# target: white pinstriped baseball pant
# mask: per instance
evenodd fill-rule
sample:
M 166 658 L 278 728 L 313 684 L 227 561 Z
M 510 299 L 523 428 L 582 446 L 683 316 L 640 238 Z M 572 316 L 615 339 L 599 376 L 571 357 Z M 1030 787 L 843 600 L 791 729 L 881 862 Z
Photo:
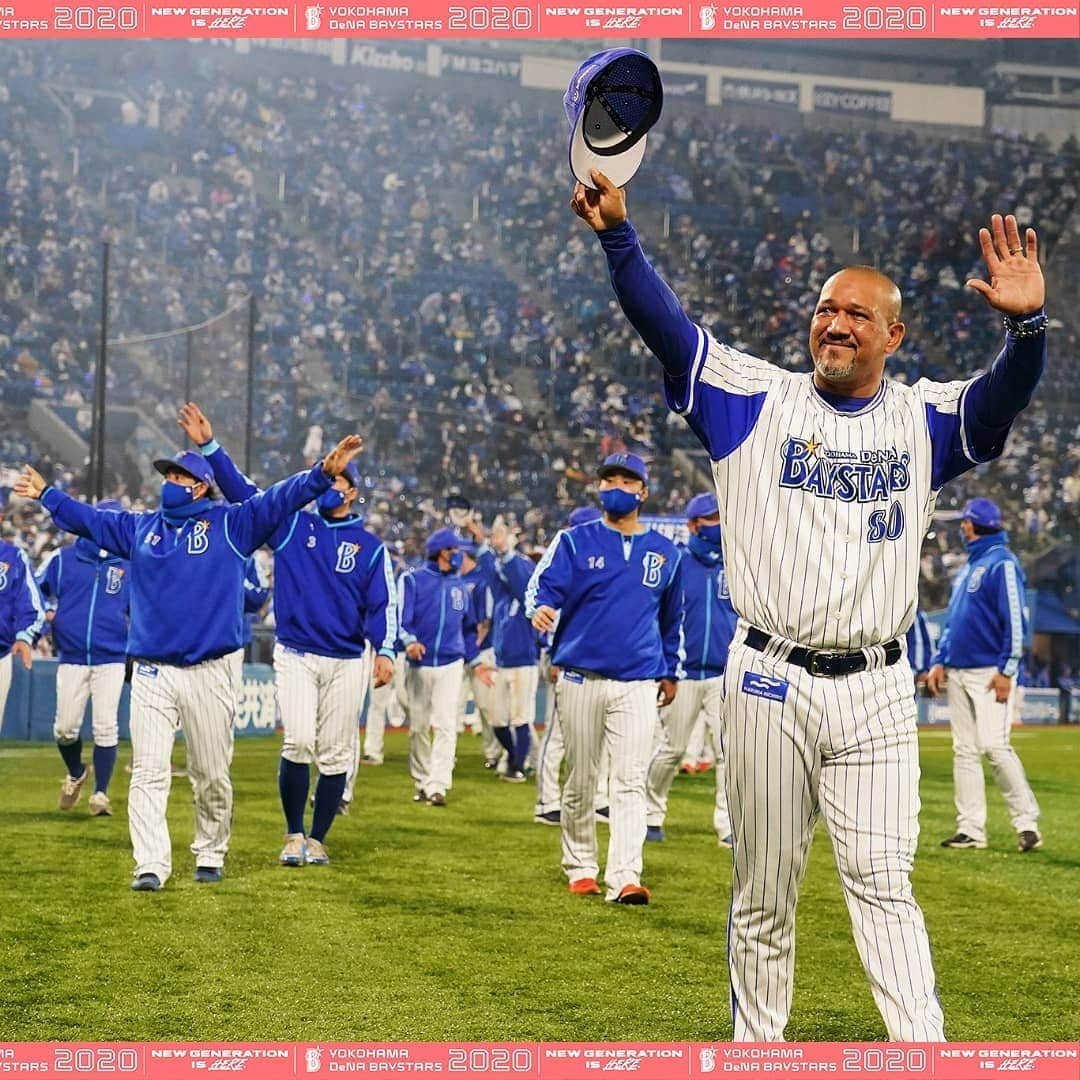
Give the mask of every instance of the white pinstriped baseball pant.
M 558 715 L 565 742 L 566 773 L 562 794 L 562 865 L 571 883 L 582 878 L 599 878 L 597 831 L 594 813 L 598 774 L 604 749 L 610 752 L 610 798 L 609 843 L 604 879 L 607 887 L 606 899 L 613 901 L 627 884 L 640 884 L 646 824 L 646 776 L 657 720 L 657 685 L 655 680 L 613 680 L 597 675 L 563 670 L 556 687 Z
M 858 952 L 891 1040 L 929 1042 L 945 1039 L 924 917 L 912 893 L 910 877 L 919 830 L 917 714 L 909 667 L 905 662 L 839 678 L 815 678 L 802 668 L 743 645 L 745 627 L 741 622 L 727 659 L 724 711 L 725 774 L 734 838 L 732 898 L 728 950 L 735 1041 L 781 1041 L 791 1009 L 796 901 L 816 820 L 821 814 L 831 840 Z M 748 671 L 788 682 L 783 702 L 745 692 L 742 679 Z
M 338 658 L 298 652 L 278 643 L 273 652 L 278 701 L 284 732 L 281 757 L 298 764 L 314 763 L 322 775 L 331 776 L 348 773 L 353 764 L 357 745 L 359 715 L 371 680 L 372 654 L 370 648 L 360 657 Z
M 171 754 L 177 728 L 183 731 L 186 745 L 188 773 L 195 797 L 195 837 L 191 847 L 197 866 L 222 867 L 230 838 L 233 798 L 230 771 L 233 749 L 233 727 L 239 691 L 236 652 L 189 667 L 135 661 L 132 678 L 131 711 L 132 772 L 128 801 L 129 824 L 136 874 L 154 873 L 165 883 L 172 870 L 171 842 L 165 813 L 171 785 Z
M 73 744 L 80 736 L 87 699 L 92 699 L 92 731 L 94 744 L 99 747 L 115 747 L 118 743 L 118 710 L 124 682 L 125 664 L 121 662 L 92 665 L 58 664 L 56 672 L 56 686 L 57 702 L 54 724 L 54 737 L 59 743 Z
M 403 717 L 405 709 L 405 694 L 404 689 L 406 664 L 404 653 L 397 653 L 394 663 L 394 674 L 390 683 L 378 688 L 372 688 L 370 696 L 363 743 L 363 754 L 379 762 L 384 758 L 384 742 L 385 730 L 388 720 L 401 720 L 394 712 L 396 708 Z M 347 789 L 351 793 L 351 782 Z
M 409 664 L 406 673 L 406 708 L 409 726 L 409 767 L 416 789 L 428 795 L 447 792 L 451 789 L 457 738 L 457 709 L 465 660 L 458 660 L 435 668 Z
M 474 702 L 474 712 L 471 722 L 474 732 L 478 722 L 480 726 L 482 749 L 485 759 L 490 761 L 499 758 L 503 751 L 501 745 L 492 733 L 492 718 L 495 689 L 487 686 L 476 677 L 474 667 L 466 666 L 463 670 L 463 676 L 458 701 L 457 734 L 463 733 L 467 719 L 466 710 L 468 699 L 471 695 Z M 494 647 L 486 647 L 478 652 L 477 659 L 480 664 L 495 666 Z
M 647 791 L 647 822 L 649 826 L 662 826 L 667 812 L 667 800 L 673 780 L 699 718 L 705 718 L 706 729 L 719 730 L 723 700 L 723 676 L 707 679 L 687 679 L 679 682 L 676 696 L 672 703 L 660 710 L 659 737 L 649 764 Z M 725 790 L 722 778 L 722 758 L 718 758 L 717 793 L 714 814 L 714 826 L 721 839 L 730 833 Z
M 954 795 L 957 812 L 957 830 L 981 841 L 986 841 L 986 797 L 981 755 L 986 755 L 1007 807 L 1015 831 L 1038 831 L 1039 806 L 1028 782 L 1022 763 L 1010 743 L 1009 701 L 998 703 L 992 690 L 987 689 L 987 684 L 996 671 L 994 667 L 964 669 L 948 668 L 947 696 L 953 744 Z M 1010 697 L 1016 697 L 1015 684 Z

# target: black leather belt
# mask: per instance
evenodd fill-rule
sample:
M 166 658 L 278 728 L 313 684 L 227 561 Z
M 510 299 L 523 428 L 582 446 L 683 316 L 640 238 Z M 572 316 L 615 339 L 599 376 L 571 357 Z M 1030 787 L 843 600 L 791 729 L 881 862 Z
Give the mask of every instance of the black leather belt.
M 784 660 L 802 667 L 813 676 L 836 677 L 862 672 L 870 666 L 870 661 L 865 652 L 840 653 L 805 648 L 801 646 L 794 646 L 788 653 Z M 749 627 L 746 636 L 746 644 L 757 651 L 763 651 L 773 639 L 771 635 L 755 627 Z M 885 666 L 891 666 L 899 660 L 902 654 L 902 648 L 899 639 L 893 639 L 883 644 Z

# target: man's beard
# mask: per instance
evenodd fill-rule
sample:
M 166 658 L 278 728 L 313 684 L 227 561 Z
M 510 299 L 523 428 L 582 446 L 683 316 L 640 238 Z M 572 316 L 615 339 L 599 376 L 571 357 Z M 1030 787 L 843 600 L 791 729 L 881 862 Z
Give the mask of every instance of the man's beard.
M 857 365 L 853 356 L 847 363 L 834 362 L 830 364 L 823 359 L 815 359 L 814 363 L 816 371 L 824 378 L 833 381 L 849 379 L 854 373 Z

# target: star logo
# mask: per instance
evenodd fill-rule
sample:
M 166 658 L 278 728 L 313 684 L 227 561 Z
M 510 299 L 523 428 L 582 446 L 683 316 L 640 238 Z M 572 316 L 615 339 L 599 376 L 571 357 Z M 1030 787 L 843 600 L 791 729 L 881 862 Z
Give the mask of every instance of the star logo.
M 805 443 L 807 453 L 818 457 L 818 452 L 821 448 L 822 444 L 816 440 L 814 436 L 811 436 Z

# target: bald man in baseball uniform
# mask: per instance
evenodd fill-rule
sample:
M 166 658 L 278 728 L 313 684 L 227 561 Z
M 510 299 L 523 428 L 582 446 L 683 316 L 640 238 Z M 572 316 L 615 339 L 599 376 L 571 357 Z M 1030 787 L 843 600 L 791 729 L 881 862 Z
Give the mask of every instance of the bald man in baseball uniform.
M 565 742 L 566 775 L 562 795 L 562 866 L 574 895 L 600 895 L 599 862 L 594 804 L 601 754 L 609 751 L 610 834 L 605 879 L 607 901 L 636 905 L 649 904 L 652 894 L 641 882 L 646 822 L 646 776 L 657 720 L 657 704 L 669 705 L 675 696 L 680 670 L 682 605 L 679 551 L 671 541 L 639 522 L 639 510 L 647 496 L 648 470 L 643 460 L 635 454 L 619 453 L 608 456 L 598 471 L 603 520 L 559 532 L 535 569 L 526 593 L 526 612 L 539 632 L 553 634 L 552 663 L 559 668 L 557 706 Z
M 681 563 L 684 616 L 682 649 L 684 676 L 675 700 L 660 712 L 660 737 L 650 762 L 647 788 L 648 810 L 647 841 L 663 841 L 668 794 L 691 735 L 700 716 L 704 718 L 720 749 L 719 733 L 723 695 L 723 674 L 737 618 L 731 605 L 723 564 L 718 505 L 714 492 L 696 494 L 686 506 L 689 537 Z M 721 846 L 731 847 L 731 830 L 721 773 L 718 769 L 714 824 Z
M 112 808 L 107 792 L 117 759 L 119 705 L 125 677 L 129 613 L 128 562 L 81 537 L 53 554 L 38 577 L 41 593 L 50 611 L 50 628 L 58 660 L 56 679 L 57 702 L 53 734 L 67 771 L 60 789 L 59 809 L 70 810 L 78 803 L 90 770 L 83 764 L 81 731 L 87 700 L 92 701 L 93 768 L 94 782 L 88 805 L 91 816 L 111 816 Z M 103 500 L 95 505 L 101 511 L 123 509 L 117 500 Z
M 235 655 L 242 643 L 244 578 L 247 559 L 284 519 L 324 492 L 362 445 L 358 436 L 348 436 L 317 466 L 280 482 L 243 503 L 227 506 L 210 502 L 214 472 L 201 454 L 188 450 L 154 463 L 162 478 L 160 510 L 142 513 L 97 510 L 47 485 L 37 472 L 27 465 L 14 488 L 21 496 L 40 500 L 58 525 L 130 561 L 131 621 L 128 650 L 134 661 L 131 708 L 132 771 L 128 807 L 135 866 L 134 891 L 159 892 L 172 872 L 172 850 L 166 815 L 171 780 L 170 757 L 177 727 L 184 731 L 195 804 L 195 881 L 202 883 L 220 882 L 231 830 L 233 796 L 230 771 L 239 685 Z
M 1030 399 L 1045 362 L 1044 286 L 1033 228 L 1022 238 L 1015 218 L 996 215 L 978 237 L 990 281 L 968 281 L 1005 318 L 1006 344 L 989 371 L 962 382 L 905 384 L 884 378 L 885 359 L 904 341 L 900 292 L 892 281 L 871 267 L 848 267 L 825 280 L 809 323 L 810 372 L 789 371 L 720 343 L 687 316 L 673 293 L 648 262 L 626 213 L 625 193 L 594 169 L 594 188 L 576 185 L 571 208 L 597 233 L 620 306 L 663 367 L 667 404 L 686 418 L 712 459 L 732 603 L 740 617 L 725 673 L 724 725 L 727 791 L 735 840 L 728 956 L 734 1038 L 741 1041 L 781 1041 L 791 1006 L 796 901 L 817 816 L 823 816 L 833 847 L 858 951 L 890 1038 L 905 1041 L 942 1041 L 945 1033 L 925 924 L 910 885 L 919 814 L 917 714 L 902 641 L 916 608 L 920 547 L 944 483 L 1001 453 L 1012 421 Z
M 1019 561 L 1010 549 L 1000 508 L 989 499 L 976 498 L 964 505 L 960 526 L 969 559 L 954 583 L 943 633 L 927 679 L 927 689 L 936 697 L 946 688 L 953 740 L 955 801 L 957 812 L 957 832 L 941 842 L 943 847 L 955 849 L 987 847 L 985 786 L 981 759 L 985 754 L 1007 806 L 1021 854 L 1042 847 L 1038 806 L 1021 762 L 1010 742 L 1009 698 L 1014 691 L 1025 639 L 1026 619 L 1025 579 Z
M 286 827 L 285 843 L 278 860 L 283 866 L 326 865 L 330 860 L 324 841 L 340 806 L 357 745 L 357 722 L 371 681 L 380 686 L 391 680 L 397 635 L 395 586 L 389 557 L 382 542 L 364 527 L 354 508 L 360 486 L 359 471 L 350 459 L 316 500 L 316 512 L 299 510 L 282 521 L 267 540 L 275 553 L 275 682 L 284 735 L 278 772 L 278 785 Z M 181 408 L 180 423 L 199 447 L 226 499 L 240 503 L 258 494 L 258 487 L 241 473 L 215 438 L 208 420 L 193 402 Z M 310 829 L 304 826 L 312 763 L 318 772 Z

